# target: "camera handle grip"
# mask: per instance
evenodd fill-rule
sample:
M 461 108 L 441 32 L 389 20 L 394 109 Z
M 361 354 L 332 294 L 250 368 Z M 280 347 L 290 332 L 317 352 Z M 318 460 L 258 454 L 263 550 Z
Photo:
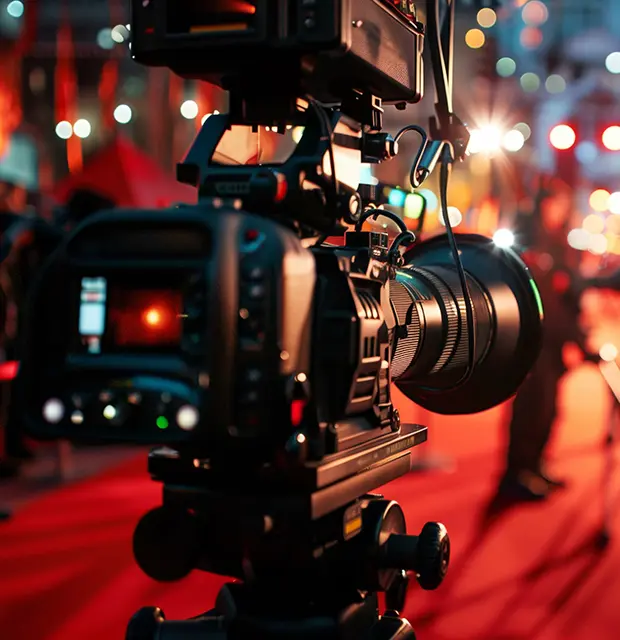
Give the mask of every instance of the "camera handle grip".
M 464 160 L 469 140 L 469 133 L 465 125 L 453 112 L 453 65 L 455 9 L 457 0 L 432 0 L 428 4 L 429 8 L 427 18 L 427 40 L 431 58 L 436 96 L 435 110 L 436 115 L 430 119 L 431 138 L 436 141 L 446 142 L 451 145 L 455 160 Z M 441 7 L 447 5 L 447 12 L 441 21 Z

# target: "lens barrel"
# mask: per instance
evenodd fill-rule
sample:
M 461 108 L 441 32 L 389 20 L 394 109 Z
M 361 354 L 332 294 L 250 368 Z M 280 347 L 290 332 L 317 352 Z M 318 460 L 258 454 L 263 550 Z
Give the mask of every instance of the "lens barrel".
M 443 235 L 416 246 L 406 256 L 407 266 L 399 271 L 390 288 L 390 298 L 398 324 L 394 330 L 391 375 L 401 391 L 416 403 L 431 411 L 443 414 L 467 414 L 486 410 L 510 398 L 517 390 L 538 357 L 542 340 L 543 311 L 539 293 L 527 267 L 513 250 L 497 248 L 490 239 L 475 235 L 458 235 L 458 247 L 466 274 L 473 312 L 473 327 L 468 326 L 466 302 L 447 236 Z M 471 375 L 465 380 L 469 362 L 470 330 L 475 331 L 475 351 Z

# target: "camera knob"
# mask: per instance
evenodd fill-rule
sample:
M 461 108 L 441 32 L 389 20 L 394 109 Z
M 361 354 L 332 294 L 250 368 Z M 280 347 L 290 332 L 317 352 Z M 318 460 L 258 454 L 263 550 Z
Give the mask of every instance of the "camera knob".
M 417 575 L 417 581 L 424 590 L 434 590 L 440 586 L 447 574 L 450 560 L 450 541 L 446 527 L 440 523 L 429 522 L 425 524 L 418 538 L 417 547 L 417 559 L 415 571 Z
M 419 585 L 425 590 L 433 590 L 439 587 L 446 575 L 448 570 L 450 557 L 450 542 L 446 528 L 442 524 L 429 522 L 423 528 L 419 536 L 414 536 L 399 534 L 391 534 L 383 546 L 383 564 L 386 566 L 415 572 Z

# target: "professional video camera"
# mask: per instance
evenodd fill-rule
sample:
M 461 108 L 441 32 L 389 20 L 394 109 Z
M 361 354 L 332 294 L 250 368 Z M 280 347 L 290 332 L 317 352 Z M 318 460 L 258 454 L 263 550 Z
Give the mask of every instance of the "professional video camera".
M 425 29 L 412 2 L 380 0 L 210 0 L 169 3 L 143 1 L 132 6 L 132 56 L 145 65 L 165 65 L 183 77 L 213 81 L 230 92 L 230 113 L 209 117 L 177 173 L 180 180 L 197 186 L 200 203 L 161 211 L 114 210 L 85 221 L 50 260 L 31 299 L 15 413 L 33 436 L 96 442 L 133 442 L 160 446 L 149 455 L 149 472 L 164 485 L 163 506 L 146 515 L 135 530 L 134 549 L 139 566 L 151 577 L 176 581 L 195 568 L 244 580 L 222 588 L 214 611 L 190 622 L 167 622 L 159 609 L 141 610 L 130 624 L 127 638 L 225 637 L 232 638 L 414 638 L 410 624 L 400 617 L 409 570 L 426 590 L 439 586 L 449 562 L 449 542 L 444 526 L 428 522 L 419 537 L 406 535 L 405 517 L 399 505 L 368 492 L 410 471 L 410 449 L 426 440 L 426 427 L 402 424 L 390 397 L 392 382 L 422 407 L 445 414 L 474 413 L 498 404 L 514 393 L 538 355 L 542 310 L 535 286 L 518 255 L 476 235 L 462 235 L 457 245 L 445 210 L 449 165 L 465 153 L 468 132 L 452 113 L 449 92 L 450 52 L 442 52 L 438 2 L 425 23 L 438 80 L 438 106 L 431 137 L 414 124 L 393 137 L 381 132 L 383 103 L 417 103 L 422 96 L 422 52 Z M 358 184 L 361 163 L 385 161 L 397 153 L 397 142 L 406 131 L 418 132 L 423 141 L 411 173 L 416 186 L 441 162 L 443 211 L 448 234 L 419 244 L 396 216 L 374 206 L 372 188 Z M 231 158 L 239 149 L 225 138 L 243 125 L 259 138 L 267 127 L 288 141 L 292 127 L 303 127 L 303 135 L 289 157 L 278 164 L 237 164 Z M 400 229 L 392 244 L 381 228 L 363 226 L 379 216 L 392 217 Z M 387 611 L 379 616 L 377 592 L 386 592 Z M 454 17 L 453 2 L 444 23 L 450 36 Z M 328 236 L 345 236 L 342 247 L 326 243 Z

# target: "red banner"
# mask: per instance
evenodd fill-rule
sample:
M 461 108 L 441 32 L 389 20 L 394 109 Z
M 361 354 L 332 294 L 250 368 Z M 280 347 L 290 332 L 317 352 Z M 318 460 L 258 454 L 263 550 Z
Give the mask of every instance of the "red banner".
M 119 73 L 119 63 L 118 59 L 111 59 L 104 63 L 102 68 L 98 91 L 102 115 L 102 126 L 106 129 L 114 130 L 116 125 L 113 114 L 116 107 L 116 97 Z
M 66 121 L 74 125 L 77 115 L 77 78 L 75 70 L 75 57 L 73 40 L 69 17 L 65 11 L 61 25 L 57 35 L 57 55 L 55 73 L 55 100 L 56 122 Z M 71 172 L 80 170 L 82 165 L 82 153 L 80 139 L 73 134 L 67 141 L 67 161 Z

